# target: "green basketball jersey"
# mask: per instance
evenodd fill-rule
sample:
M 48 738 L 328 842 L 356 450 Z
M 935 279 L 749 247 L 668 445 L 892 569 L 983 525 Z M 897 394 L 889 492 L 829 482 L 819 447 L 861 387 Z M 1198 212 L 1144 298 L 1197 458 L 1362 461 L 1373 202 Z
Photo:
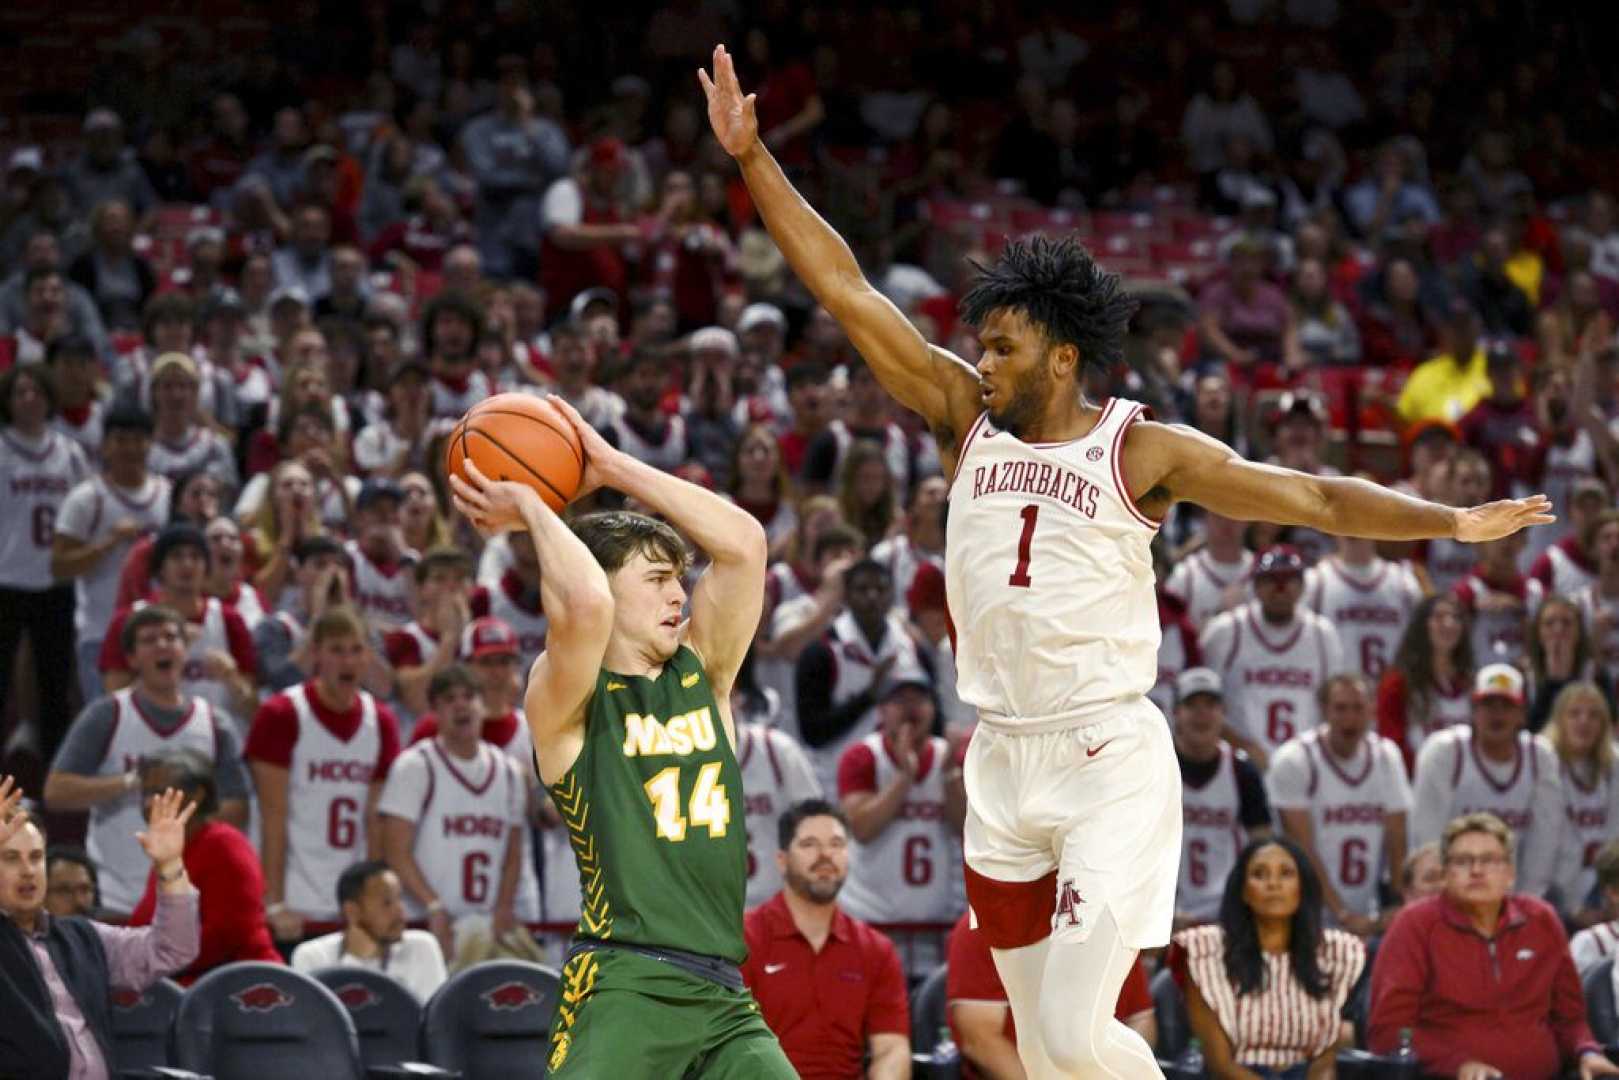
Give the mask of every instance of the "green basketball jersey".
M 695 653 L 683 645 L 654 679 L 601 671 L 586 713 L 584 743 L 576 762 L 549 790 L 568 831 L 583 887 L 579 936 L 674 948 L 741 962 L 747 954 L 742 932 L 747 844 L 741 776 L 708 677 Z

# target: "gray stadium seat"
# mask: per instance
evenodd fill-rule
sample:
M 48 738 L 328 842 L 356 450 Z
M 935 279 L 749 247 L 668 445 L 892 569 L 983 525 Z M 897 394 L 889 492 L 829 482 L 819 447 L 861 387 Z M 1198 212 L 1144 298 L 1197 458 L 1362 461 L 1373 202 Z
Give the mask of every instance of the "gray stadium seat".
M 357 1032 L 362 1060 L 367 1068 L 419 1060 L 419 1042 L 423 1007 L 413 993 L 398 981 L 381 972 L 351 967 L 329 967 L 312 972 L 313 977 L 333 992 L 348 1012 Z
M 560 978 L 556 969 L 518 960 L 495 960 L 476 965 L 452 976 L 424 1006 L 421 1047 L 426 1062 L 474 1078 L 530 1077 L 543 1076 L 549 1055 L 548 1035 L 559 994 Z
M 174 1023 L 170 1061 L 181 1068 L 227 1080 L 359 1080 L 364 1076 L 355 1029 L 346 1009 L 332 992 L 310 977 L 278 964 L 242 962 L 215 969 L 202 977 L 184 994 Z
M 171 1026 L 186 990 L 170 979 L 162 979 L 140 992 L 120 991 L 113 994 L 110 1011 L 114 1052 L 119 1072 L 134 1072 L 169 1065 L 168 1039 Z
M 1614 959 L 1609 956 L 1587 971 L 1582 980 L 1589 1022 L 1594 1038 L 1605 1046 L 1610 1046 L 1619 1041 L 1619 1018 L 1616 1014 L 1616 1004 L 1612 978 Z
M 947 1024 L 947 965 L 942 965 L 930 972 L 913 994 L 911 1004 L 912 1050 L 926 1055 L 934 1050 L 940 1027 Z

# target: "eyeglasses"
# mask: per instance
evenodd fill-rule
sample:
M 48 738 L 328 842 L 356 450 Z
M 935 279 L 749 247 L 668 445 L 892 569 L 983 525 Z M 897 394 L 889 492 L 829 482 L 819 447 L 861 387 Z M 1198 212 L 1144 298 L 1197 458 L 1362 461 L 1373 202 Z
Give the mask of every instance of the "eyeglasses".
M 1447 858 L 1446 863 L 1450 866 L 1469 871 L 1475 868 L 1489 870 L 1498 868 L 1506 865 L 1509 860 L 1503 855 L 1492 854 L 1488 855 L 1453 855 Z

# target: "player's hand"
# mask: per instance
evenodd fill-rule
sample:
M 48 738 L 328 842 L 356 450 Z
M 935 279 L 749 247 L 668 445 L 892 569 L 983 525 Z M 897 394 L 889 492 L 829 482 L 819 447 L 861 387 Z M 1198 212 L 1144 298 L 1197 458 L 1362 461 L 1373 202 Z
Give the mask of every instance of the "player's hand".
M 1528 526 L 1554 523 L 1556 519 L 1551 512 L 1551 501 L 1544 495 L 1535 495 L 1520 499 L 1500 500 L 1457 511 L 1455 519 L 1454 539 L 1466 543 L 1481 543 L 1509 536 Z
M 0 847 L 8 842 L 28 820 L 28 815 L 20 809 L 22 792 L 12 776 L 0 776 Z
M 838 556 L 831 560 L 822 571 L 817 593 L 822 603 L 839 608 L 843 607 L 844 595 L 845 573 L 857 560 L 857 556 L 852 553 Z
M 582 497 L 603 486 L 613 486 L 615 481 L 615 466 L 622 458 L 621 453 L 609 444 L 568 401 L 556 394 L 547 394 L 546 399 L 574 429 L 583 452 L 584 468 L 577 497 Z
M 300 940 L 304 935 L 304 919 L 301 913 L 289 909 L 283 908 L 271 914 L 267 913 L 266 920 L 274 940 L 282 942 L 292 942 Z
M 153 864 L 159 866 L 180 858 L 184 850 L 186 826 L 198 806 L 195 801 L 188 802 L 182 792 L 170 787 L 151 799 L 146 830 L 137 833 L 135 837 Z
M 490 536 L 509 531 L 528 528 L 524 515 L 524 507 L 542 508 L 545 504 L 533 489 L 514 482 L 488 480 L 470 459 L 463 463 L 467 479 L 455 474 L 450 477 L 454 505 L 481 533 Z
M 716 45 L 713 55 L 713 77 L 700 67 L 698 75 L 707 100 L 709 119 L 717 140 L 731 156 L 739 156 L 754 146 L 757 141 L 758 133 L 754 94 L 742 95 L 732 59 L 724 45 Z
M 1457 1080 L 1501 1080 L 1504 1075 L 1500 1070 L 1481 1062 L 1473 1061 L 1468 1061 L 1461 1066 L 1457 1073 Z
M 1604 1054 L 1592 1051 L 1586 1054 L 1581 1058 L 1579 1072 L 1581 1080 L 1590 1080 L 1594 1077 L 1619 1075 L 1619 1067 L 1609 1060 Z

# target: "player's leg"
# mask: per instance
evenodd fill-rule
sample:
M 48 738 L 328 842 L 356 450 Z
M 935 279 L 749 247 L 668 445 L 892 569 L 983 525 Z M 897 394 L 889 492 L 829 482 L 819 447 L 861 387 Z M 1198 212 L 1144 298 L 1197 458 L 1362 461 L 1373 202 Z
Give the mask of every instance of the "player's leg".
M 1046 1052 L 1041 1025 L 1040 995 L 1050 953 L 1049 936 L 1033 944 L 1013 949 L 992 949 L 992 957 L 1013 1014 L 1018 1055 L 1029 1080 L 1061 1080 L 1062 1075 Z
M 1041 1047 L 1057 1071 L 1054 1076 L 1088 1079 L 1162 1077 L 1153 1052 L 1142 1036 L 1115 1018 L 1116 1003 L 1125 980 L 1136 961 L 1138 951 L 1123 944 L 1118 923 L 1110 910 L 1103 910 L 1089 936 L 1082 943 L 1049 939 L 1044 976 L 1039 992 L 1038 1019 Z
M 698 1050 L 692 1014 L 704 1004 L 694 998 L 691 985 L 697 978 L 674 971 L 662 962 L 623 952 L 600 950 L 576 955 L 564 965 L 556 1016 L 552 1025 L 547 1056 L 548 1076 L 557 1080 L 598 1080 L 602 1078 L 645 1076 L 681 1077 Z

